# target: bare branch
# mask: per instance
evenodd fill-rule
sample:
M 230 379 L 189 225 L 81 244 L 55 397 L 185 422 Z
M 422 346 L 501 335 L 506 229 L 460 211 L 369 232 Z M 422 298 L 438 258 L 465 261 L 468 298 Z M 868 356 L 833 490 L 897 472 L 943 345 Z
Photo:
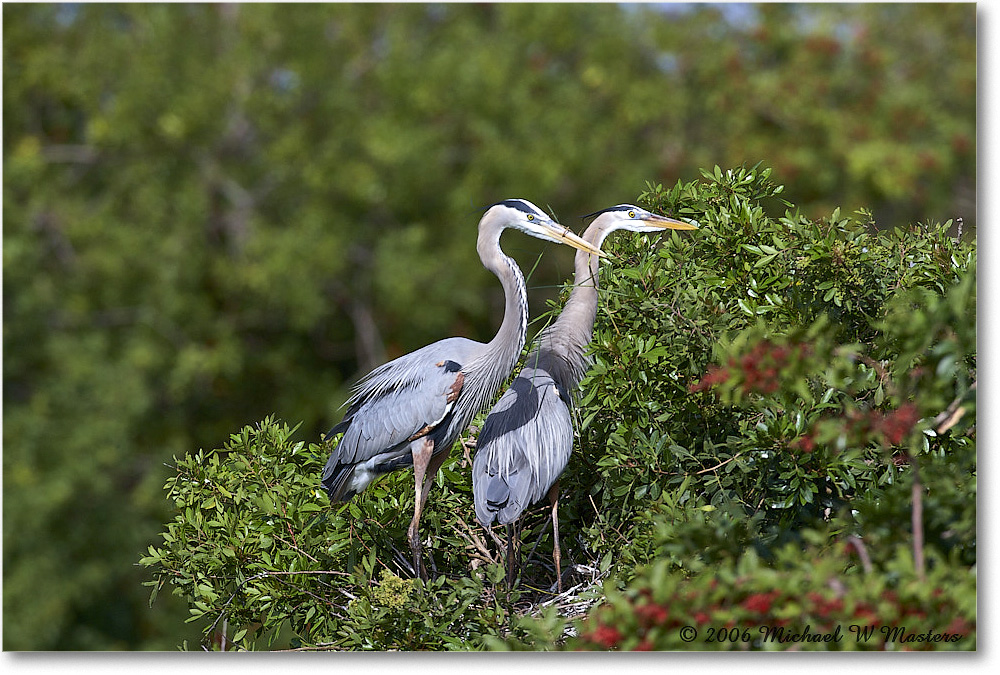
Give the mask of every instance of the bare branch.
M 699 475 L 717 470 L 718 469 L 741 456 L 744 453 L 740 452 L 729 459 L 724 461 L 720 463 L 715 466 L 704 469 L 695 473 L 695 475 Z
M 948 408 L 935 417 L 933 423 L 937 434 L 941 434 L 947 431 L 955 425 L 966 412 L 966 408 L 960 404 L 968 394 L 976 391 L 977 385 L 977 381 L 975 381 L 964 394 L 955 399 L 948 407 Z
M 922 582 L 925 578 L 925 570 L 923 544 L 924 540 L 922 518 L 922 486 L 917 459 L 907 454 L 908 459 L 913 469 L 912 500 L 912 512 L 911 516 L 912 524 L 914 561 L 918 577 Z
M 871 573 L 873 569 L 872 563 L 865 546 L 862 540 L 858 537 L 854 535 L 849 535 L 846 540 L 847 544 L 854 547 L 860 557 L 865 573 Z

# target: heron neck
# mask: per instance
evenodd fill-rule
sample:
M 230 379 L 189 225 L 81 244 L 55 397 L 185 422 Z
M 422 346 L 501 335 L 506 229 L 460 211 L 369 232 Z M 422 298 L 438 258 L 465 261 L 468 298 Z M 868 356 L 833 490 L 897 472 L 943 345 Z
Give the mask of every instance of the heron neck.
M 490 403 L 505 378 L 509 376 L 517 362 L 525 342 L 528 316 L 527 292 L 523 275 L 514 260 L 502 252 L 499 245 L 499 231 L 491 233 L 487 227 L 487 232 L 481 233 L 477 246 L 484 267 L 497 276 L 503 288 L 505 299 L 505 308 L 502 322 L 495 336 L 466 368 L 466 381 L 464 390 L 474 391 L 477 399 L 471 402 L 471 409 L 477 412 Z
M 545 369 L 559 385 L 570 391 L 575 390 L 585 373 L 589 360 L 585 355 L 585 351 L 592 337 L 597 308 L 599 263 L 598 257 L 579 250 L 575 258 L 574 285 L 569 298 L 558 318 L 540 334 L 537 348 L 527 358 L 526 363 L 534 367 Z M 584 239 L 599 248 L 607 233 L 601 224 L 594 221 L 583 235 Z
M 552 326 L 552 332 L 569 332 L 578 333 L 581 341 L 581 351 L 591 339 L 597 309 L 599 278 L 599 257 L 578 249 L 575 258 L 574 286 L 563 310 Z M 598 223 L 594 221 L 583 235 L 583 239 L 599 248 L 609 232 Z
M 528 314 L 527 292 L 523 275 L 514 260 L 501 252 L 500 256 L 502 268 L 498 269 L 488 268 L 497 275 L 502 285 L 505 298 L 505 307 L 502 323 L 495 336 L 488 345 L 488 352 L 495 355 L 505 355 L 505 360 L 510 360 L 512 369 L 523 347 L 526 337 Z

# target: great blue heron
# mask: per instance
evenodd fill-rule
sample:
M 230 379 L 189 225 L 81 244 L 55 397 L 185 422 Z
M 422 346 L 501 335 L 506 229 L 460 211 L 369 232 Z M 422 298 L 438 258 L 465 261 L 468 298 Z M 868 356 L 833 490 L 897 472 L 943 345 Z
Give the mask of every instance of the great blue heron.
M 559 317 L 540 333 L 537 346 L 526 359 L 524 367 L 490 412 L 478 437 L 473 466 L 473 489 L 477 518 L 487 529 L 495 523 L 511 525 L 528 506 L 548 495 L 551 505 L 557 586 L 562 591 L 558 523 L 558 479 L 570 457 L 573 441 L 573 429 L 570 412 L 572 397 L 589 364 L 585 349 L 591 340 L 597 307 L 599 258 L 579 251 L 575 259 L 574 287 Z M 597 215 L 582 237 L 599 249 L 608 233 L 621 229 L 642 232 L 656 232 L 664 229 L 697 230 L 697 225 L 660 216 L 633 205 L 622 204 L 589 215 Z M 512 575 L 512 547 L 508 538 L 508 574 Z
M 524 278 L 515 261 L 502 252 L 499 239 L 503 230 L 511 227 L 543 240 L 570 245 L 593 254 L 600 254 L 600 250 L 553 221 L 534 205 L 523 199 L 509 199 L 490 206 L 479 222 L 477 250 L 484 266 L 501 280 L 506 300 L 503 321 L 493 340 L 486 344 L 459 337 L 444 339 L 376 367 L 355 386 L 344 418 L 325 435 L 327 439 L 343 434 L 325 466 L 322 481 L 332 503 L 346 501 L 366 488 L 379 475 L 413 465 L 415 476 L 415 506 L 408 534 L 416 574 L 422 577 L 419 532 L 419 522 L 431 482 L 454 442 L 472 419 L 492 401 L 503 381 L 511 374 L 525 342 L 528 305 Z

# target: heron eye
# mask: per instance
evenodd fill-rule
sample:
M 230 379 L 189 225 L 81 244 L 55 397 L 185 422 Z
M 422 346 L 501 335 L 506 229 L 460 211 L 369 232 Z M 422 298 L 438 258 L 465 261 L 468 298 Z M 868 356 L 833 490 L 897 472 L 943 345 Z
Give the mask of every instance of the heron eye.
M 629 218 L 635 218 L 636 216 L 636 215 L 635 211 L 629 211 L 628 214 Z
M 535 218 L 535 216 L 531 214 L 528 214 L 527 217 L 528 221 L 533 221 Z

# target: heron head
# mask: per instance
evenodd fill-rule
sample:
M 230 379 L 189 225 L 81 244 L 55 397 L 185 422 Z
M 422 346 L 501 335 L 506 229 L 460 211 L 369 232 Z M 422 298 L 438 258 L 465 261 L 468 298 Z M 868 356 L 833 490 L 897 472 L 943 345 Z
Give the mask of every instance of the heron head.
M 604 255 L 599 249 L 576 235 L 568 228 L 560 225 L 529 201 L 522 199 L 507 199 L 489 206 L 481 222 L 481 227 L 486 223 L 500 223 L 500 227 L 516 229 L 542 240 L 569 245 L 592 254 Z
M 637 232 L 657 232 L 665 229 L 686 230 L 700 229 L 696 223 L 674 219 L 655 214 L 645 209 L 629 204 L 621 204 L 583 216 L 585 219 L 596 215 L 595 224 L 600 219 L 600 224 L 606 233 L 619 229 L 625 229 Z

